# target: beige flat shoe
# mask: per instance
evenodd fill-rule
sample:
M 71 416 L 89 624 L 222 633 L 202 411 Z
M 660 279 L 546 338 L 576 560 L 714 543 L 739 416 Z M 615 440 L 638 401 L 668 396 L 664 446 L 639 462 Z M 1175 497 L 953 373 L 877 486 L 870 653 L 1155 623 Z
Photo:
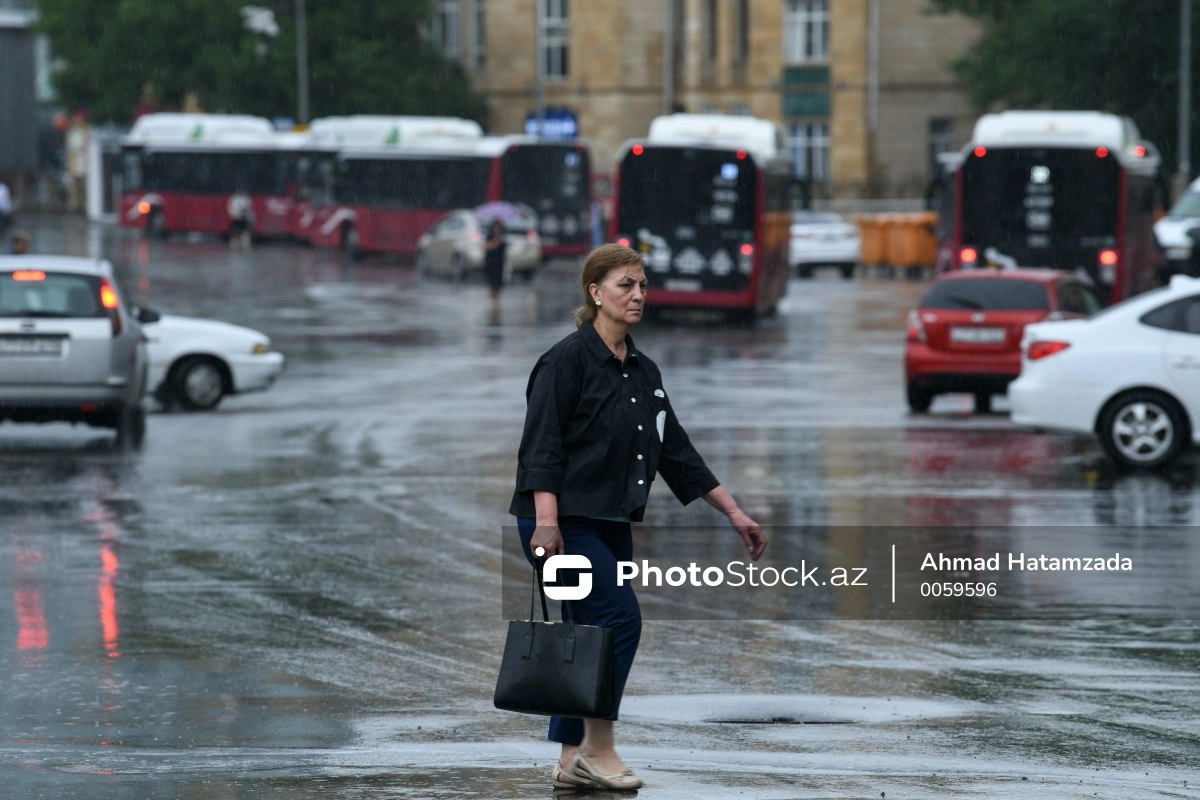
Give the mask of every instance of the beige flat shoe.
M 572 772 L 575 778 L 590 782 L 595 786 L 606 789 L 619 790 L 637 789 L 643 786 L 643 780 L 627 767 L 623 772 L 609 775 L 602 774 L 582 754 L 577 754 L 574 759 Z
M 559 759 L 552 769 L 552 785 L 557 789 L 591 789 L 600 788 L 599 784 L 587 779 L 577 776 L 572 769 L 566 766 Z

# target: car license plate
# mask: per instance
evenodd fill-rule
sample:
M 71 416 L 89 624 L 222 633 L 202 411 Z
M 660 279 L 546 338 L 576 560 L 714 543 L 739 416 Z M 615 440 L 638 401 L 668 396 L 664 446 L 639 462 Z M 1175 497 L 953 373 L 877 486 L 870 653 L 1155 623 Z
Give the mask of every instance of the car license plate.
M 0 340 L 0 356 L 56 356 L 62 354 L 62 338 L 27 336 L 2 336 Z
M 996 344 L 1003 343 L 1006 338 L 1006 329 L 983 327 L 974 328 L 964 327 L 952 327 L 950 333 L 951 341 L 959 343 L 990 344 Z

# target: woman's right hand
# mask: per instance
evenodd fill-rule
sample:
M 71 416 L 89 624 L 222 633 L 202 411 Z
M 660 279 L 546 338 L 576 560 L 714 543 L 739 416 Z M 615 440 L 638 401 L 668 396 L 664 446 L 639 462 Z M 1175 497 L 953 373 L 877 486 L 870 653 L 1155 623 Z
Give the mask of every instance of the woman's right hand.
M 560 530 L 557 524 L 552 525 L 538 525 L 535 530 L 530 542 L 530 549 L 536 559 L 544 559 L 551 556 L 564 553 L 564 545 Z M 537 554 L 539 547 L 543 549 L 542 555 Z

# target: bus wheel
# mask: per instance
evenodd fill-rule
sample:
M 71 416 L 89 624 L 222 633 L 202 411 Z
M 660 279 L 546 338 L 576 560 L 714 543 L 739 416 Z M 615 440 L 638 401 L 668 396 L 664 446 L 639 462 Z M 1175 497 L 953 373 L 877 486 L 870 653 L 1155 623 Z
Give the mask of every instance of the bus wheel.
M 355 226 L 348 224 L 343 227 L 341 243 L 343 252 L 353 259 L 357 259 L 359 255 L 359 235 Z

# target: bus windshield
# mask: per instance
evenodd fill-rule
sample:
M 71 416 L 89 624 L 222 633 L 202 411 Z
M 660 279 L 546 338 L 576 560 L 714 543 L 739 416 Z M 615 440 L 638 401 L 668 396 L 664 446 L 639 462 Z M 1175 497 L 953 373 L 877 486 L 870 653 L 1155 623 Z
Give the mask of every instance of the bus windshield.
M 738 160 L 734 152 L 699 148 L 646 147 L 641 155 L 627 154 L 622 165 L 619 205 L 619 217 L 623 228 L 634 233 L 643 228 L 660 235 L 676 234 L 683 228 L 685 234 L 710 229 L 721 230 L 721 238 L 739 241 L 753 236 L 756 166 L 748 159 Z
M 1114 157 L 1099 158 L 1094 150 L 1037 148 L 994 148 L 981 157 L 969 157 L 962 166 L 962 243 L 980 248 L 993 247 L 1027 266 L 1047 266 L 1066 268 L 1095 263 L 1095 250 L 1116 245 L 1120 167 Z
M 336 196 L 339 203 L 413 209 L 443 209 L 470 208 L 483 204 L 487 198 L 489 163 L 485 158 L 461 157 L 436 158 L 344 158 L 338 165 Z
M 252 195 L 282 196 L 287 194 L 289 159 L 278 152 L 144 150 L 129 149 L 125 152 L 124 161 L 125 190 L 144 190 L 226 195 L 234 192 L 239 186 Z
M 581 211 L 589 205 L 590 164 L 587 152 L 570 145 L 537 144 L 512 147 L 502 157 L 502 181 L 504 201 L 528 205 L 540 214 L 549 211 Z

